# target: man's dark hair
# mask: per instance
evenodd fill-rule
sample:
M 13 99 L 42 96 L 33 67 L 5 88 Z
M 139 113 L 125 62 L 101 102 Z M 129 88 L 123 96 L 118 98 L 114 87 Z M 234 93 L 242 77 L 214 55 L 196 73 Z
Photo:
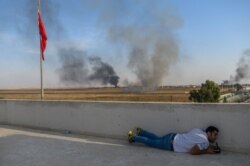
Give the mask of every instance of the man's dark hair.
M 212 132 L 216 131 L 219 132 L 219 129 L 213 126 L 209 126 L 206 130 L 206 134 L 208 132 Z

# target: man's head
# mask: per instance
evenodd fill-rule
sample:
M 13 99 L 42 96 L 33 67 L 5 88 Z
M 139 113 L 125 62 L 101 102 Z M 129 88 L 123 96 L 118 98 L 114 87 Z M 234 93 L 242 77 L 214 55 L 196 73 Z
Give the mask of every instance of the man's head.
M 218 128 L 217 128 L 213 126 L 209 126 L 206 130 L 206 131 L 208 138 L 209 142 L 214 142 L 218 139 L 217 138 L 219 132 Z

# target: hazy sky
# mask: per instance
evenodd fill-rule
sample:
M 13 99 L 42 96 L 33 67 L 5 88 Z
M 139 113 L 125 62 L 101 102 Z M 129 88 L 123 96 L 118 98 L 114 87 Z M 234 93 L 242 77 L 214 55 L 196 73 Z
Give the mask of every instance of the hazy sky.
M 166 11 L 172 16 L 161 15 L 161 17 L 174 20 L 168 20 L 171 24 L 170 28 L 171 34 L 177 43 L 179 51 L 177 61 L 171 64 L 169 71 L 165 74 L 161 84 L 168 85 L 200 84 L 207 79 L 213 80 L 218 83 L 230 78 L 231 75 L 234 76 L 237 65 L 244 51 L 250 48 L 250 0 L 91 0 L 49 0 L 41 0 L 42 15 L 48 34 L 48 42 L 45 54 L 44 69 L 44 81 L 45 87 L 62 87 L 66 85 L 60 81 L 58 71 L 61 66 L 61 62 L 57 51 L 58 47 L 73 48 L 101 57 L 104 62 L 109 63 L 120 77 L 120 85 L 126 80 L 132 81 L 136 79 L 136 75 L 128 68 L 128 53 L 125 45 L 121 42 L 111 42 L 107 37 L 107 23 L 111 24 L 115 22 L 125 26 L 129 24 L 133 19 L 136 28 L 140 27 L 135 24 L 144 25 L 143 30 L 155 23 L 148 16 L 156 11 Z M 36 20 L 37 14 L 37 0 L 0 0 L 0 59 L 0 89 L 9 88 L 40 88 L 39 39 Z M 249 78 L 241 81 L 246 82 L 250 81 Z M 161 34 L 161 31 L 153 33 Z M 142 13 L 146 13 L 144 18 Z

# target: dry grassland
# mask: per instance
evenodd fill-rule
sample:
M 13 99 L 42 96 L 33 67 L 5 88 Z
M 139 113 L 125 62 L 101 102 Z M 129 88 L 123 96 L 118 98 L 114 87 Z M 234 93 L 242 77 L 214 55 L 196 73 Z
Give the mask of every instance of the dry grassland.
M 160 88 L 155 91 L 149 92 L 128 92 L 121 88 L 93 88 L 71 89 L 45 89 L 45 100 L 82 100 L 105 101 L 142 101 L 149 102 L 153 101 L 158 102 L 189 102 L 188 98 L 191 88 L 186 88 L 181 87 L 177 88 Z M 28 89 L 24 90 L 0 90 L 0 99 L 25 99 L 40 100 L 40 91 L 33 89 Z

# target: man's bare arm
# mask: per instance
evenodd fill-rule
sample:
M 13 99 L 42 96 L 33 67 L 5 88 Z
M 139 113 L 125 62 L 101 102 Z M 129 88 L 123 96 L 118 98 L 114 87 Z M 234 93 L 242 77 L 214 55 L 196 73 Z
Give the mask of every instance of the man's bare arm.
M 199 149 L 198 145 L 197 145 L 193 146 L 193 147 L 190 152 L 192 155 L 208 154 L 216 154 L 215 150 L 214 152 L 214 147 L 210 146 L 206 149 L 202 150 Z

